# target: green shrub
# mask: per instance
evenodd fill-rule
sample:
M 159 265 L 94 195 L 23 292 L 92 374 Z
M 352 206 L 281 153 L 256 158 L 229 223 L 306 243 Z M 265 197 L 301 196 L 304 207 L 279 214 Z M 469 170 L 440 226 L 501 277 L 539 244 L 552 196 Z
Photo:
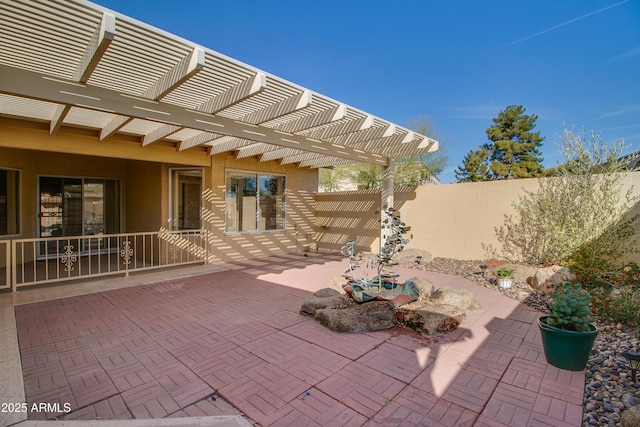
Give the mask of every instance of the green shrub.
M 638 328 L 640 327 L 640 267 L 634 263 L 624 267 L 610 276 L 606 285 L 597 286 L 591 289 L 593 313 L 613 321 L 623 323 Z
M 564 283 L 556 286 L 555 291 L 552 295 L 552 300 L 549 305 L 550 312 L 548 320 L 549 325 L 562 329 L 573 331 L 589 331 L 591 295 L 578 284 Z
M 504 254 L 512 259 L 535 265 L 547 262 L 562 264 L 570 263 L 574 272 L 586 275 L 588 280 L 601 271 L 607 271 L 628 253 L 637 251 L 636 245 L 637 237 L 635 233 L 638 216 L 628 214 L 640 198 L 634 196 L 631 188 L 624 192 L 623 181 L 627 165 L 620 158 L 625 148 L 624 142 L 605 144 L 598 133 L 575 135 L 571 130 L 565 130 L 561 146 L 566 162 L 557 168 L 555 176 L 541 180 L 537 191 L 527 191 L 514 205 L 515 215 L 506 215 L 504 225 L 495 229 Z

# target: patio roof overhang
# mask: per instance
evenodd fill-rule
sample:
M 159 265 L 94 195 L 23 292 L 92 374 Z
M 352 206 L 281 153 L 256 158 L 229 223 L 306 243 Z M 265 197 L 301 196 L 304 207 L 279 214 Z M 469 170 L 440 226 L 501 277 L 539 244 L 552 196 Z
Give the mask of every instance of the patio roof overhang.
M 141 150 L 155 143 L 174 144 L 177 153 L 187 150 L 205 149 L 211 155 L 233 151 L 238 158 L 257 156 L 262 161 L 272 161 L 314 168 L 357 162 L 365 162 L 388 167 L 394 157 L 436 151 L 439 142 L 299 86 L 216 52 L 87 1 L 16 0 L 0 3 L 0 116 L 15 117 L 49 123 L 50 134 L 55 134 L 63 125 L 97 130 L 101 142 L 117 133 L 139 138 Z

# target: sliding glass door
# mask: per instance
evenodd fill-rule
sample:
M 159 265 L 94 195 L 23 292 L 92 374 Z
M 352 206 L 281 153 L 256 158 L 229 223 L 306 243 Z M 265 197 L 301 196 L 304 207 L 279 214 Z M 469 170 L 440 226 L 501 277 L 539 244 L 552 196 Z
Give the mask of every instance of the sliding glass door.
M 40 237 L 53 237 L 76 236 L 119 233 L 121 229 L 121 206 L 120 181 L 116 180 L 72 177 L 54 177 L 40 176 L 39 181 L 39 231 Z M 50 246 L 49 250 L 55 250 L 56 242 L 48 242 Z

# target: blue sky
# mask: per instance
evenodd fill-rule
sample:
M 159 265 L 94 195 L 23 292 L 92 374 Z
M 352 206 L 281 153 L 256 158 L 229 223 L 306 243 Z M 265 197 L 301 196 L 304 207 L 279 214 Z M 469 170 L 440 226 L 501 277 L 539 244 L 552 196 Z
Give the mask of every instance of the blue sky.
M 485 130 L 507 105 L 524 105 L 528 114 L 538 115 L 537 129 L 545 139 L 542 149 L 545 166 L 554 166 L 560 159 L 557 146 L 563 125 L 600 132 L 605 141 L 624 139 L 634 150 L 640 146 L 640 0 L 613 1 L 593 0 L 522 0 L 374 1 L 324 0 L 320 1 L 176 0 L 97 0 L 96 3 L 170 32 L 305 87 L 400 125 L 407 126 L 410 118 L 427 117 L 449 145 L 450 166 L 440 177 L 443 182 L 455 182 L 453 170 L 462 163 L 464 155 L 487 141 Z

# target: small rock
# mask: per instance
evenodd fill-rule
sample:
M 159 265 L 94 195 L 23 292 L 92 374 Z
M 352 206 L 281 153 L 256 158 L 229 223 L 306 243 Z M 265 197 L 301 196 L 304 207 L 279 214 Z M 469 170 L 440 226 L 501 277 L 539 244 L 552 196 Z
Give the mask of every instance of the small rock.
M 630 407 L 635 405 L 635 400 L 634 396 L 628 393 L 626 393 L 621 396 L 621 401 L 626 407 Z
M 612 400 L 611 405 L 613 408 L 621 409 L 625 409 L 625 406 L 623 402 L 617 401 L 613 401 Z

